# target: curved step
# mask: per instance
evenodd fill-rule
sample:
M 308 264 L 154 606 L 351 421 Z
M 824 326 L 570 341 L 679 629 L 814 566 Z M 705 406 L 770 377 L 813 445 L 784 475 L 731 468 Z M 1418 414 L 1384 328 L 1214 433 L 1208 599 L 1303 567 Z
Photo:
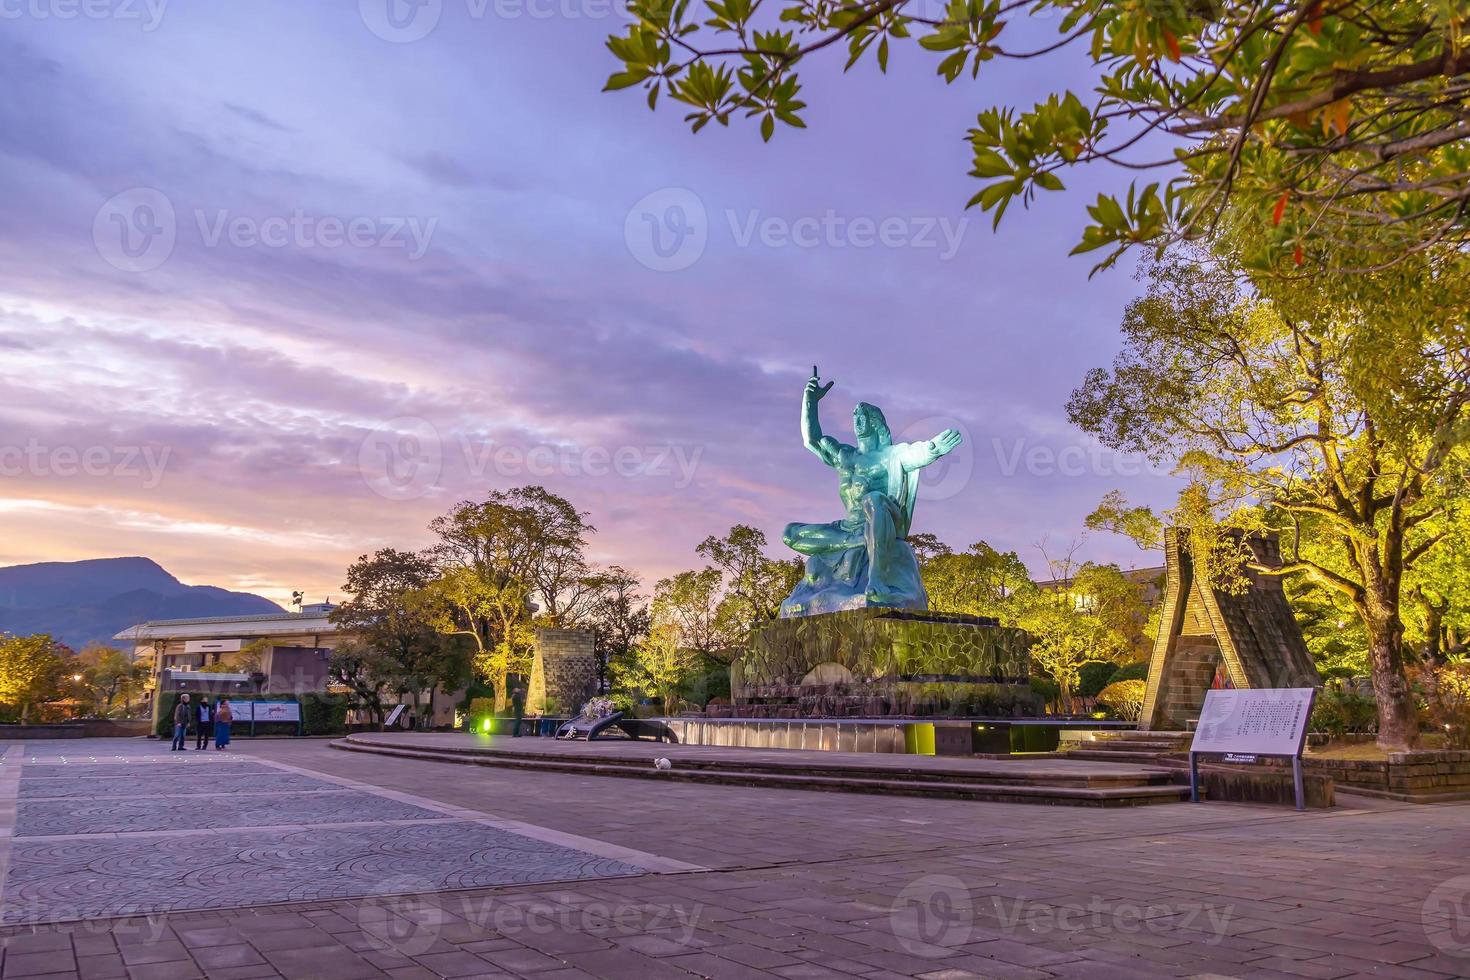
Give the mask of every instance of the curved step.
M 824 791 L 870 793 L 988 801 L 1108 807 L 1180 802 L 1188 797 L 1188 787 L 1171 783 L 1169 773 L 1139 775 L 1132 783 L 1101 786 L 981 782 L 970 780 L 923 780 L 873 775 L 871 770 L 858 774 L 824 775 L 811 772 L 779 772 L 683 763 L 673 770 L 658 770 L 643 762 L 635 766 L 619 761 L 536 757 L 506 753 L 451 751 L 420 751 L 346 739 L 330 743 L 330 747 L 341 750 L 450 763 L 526 769 L 536 771 Z

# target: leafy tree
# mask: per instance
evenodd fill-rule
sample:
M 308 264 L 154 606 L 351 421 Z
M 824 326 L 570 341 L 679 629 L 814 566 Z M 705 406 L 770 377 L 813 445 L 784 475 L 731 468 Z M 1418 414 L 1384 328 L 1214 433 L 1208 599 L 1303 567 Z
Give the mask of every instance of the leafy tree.
M 1005 619 L 1011 616 L 1015 593 L 1030 587 L 1029 571 L 1015 552 L 999 552 L 984 541 L 974 543 L 966 551 L 957 553 L 935 539 L 922 542 L 921 574 L 932 608 Z
M 667 714 L 677 710 L 677 694 L 680 687 L 695 669 L 700 659 L 700 652 L 681 644 L 679 628 L 668 622 L 655 623 L 644 640 L 633 647 L 630 656 L 613 664 L 615 686 L 626 692 L 641 691 L 658 699 Z
M 805 571 L 801 559 L 775 560 L 765 554 L 767 539 L 761 530 L 745 525 L 734 525 L 723 538 L 708 535 L 695 551 L 723 572 L 723 583 L 732 606 L 732 613 L 742 624 L 751 625 L 775 619 L 779 616 L 782 601 L 794 590 Z
M 530 588 L 525 582 L 514 578 L 498 581 L 483 579 L 470 568 L 450 567 L 417 593 L 416 606 L 434 628 L 443 635 L 467 637 L 474 641 L 473 667 L 479 675 L 488 679 L 495 690 L 496 711 L 504 711 L 507 703 L 509 674 L 529 674 L 533 656 L 534 633 L 528 612 Z
M 80 666 L 84 684 L 92 695 L 98 715 L 106 716 L 111 714 L 115 702 L 121 697 L 125 716 L 130 707 L 133 694 L 140 690 L 150 675 L 149 666 L 140 663 L 123 651 L 93 642 L 84 647 L 77 656 L 76 664 Z
M 634 646 L 647 634 L 651 622 L 649 608 L 638 594 L 640 582 L 636 574 L 621 566 L 613 565 L 602 572 L 597 587 L 597 598 L 590 616 L 590 624 L 593 631 L 600 689 L 608 682 L 609 665 L 626 657 Z
M 332 683 L 346 687 L 350 692 L 354 705 L 368 712 L 376 726 L 381 730 L 385 716 L 384 697 L 396 670 L 385 654 L 364 641 L 354 638 L 338 644 L 333 650 L 328 661 L 328 677 Z
M 69 672 L 68 666 L 61 654 L 62 647 L 48 634 L 36 634 L 22 637 L 5 634 L 0 636 L 0 702 L 20 706 L 20 722 L 26 723 L 31 708 L 35 705 L 59 699 L 63 695 L 62 684 Z
M 799 66 L 826 47 L 845 46 L 848 66 L 869 55 L 886 72 L 891 46 L 913 36 L 939 59 L 936 70 L 949 83 L 993 60 L 1059 58 L 1069 50 L 1090 61 L 1098 77 L 1092 96 L 1055 91 L 1028 109 L 1002 105 L 982 110 L 968 136 L 973 152 L 972 176 L 985 183 L 969 201 L 1000 218 L 1012 203 L 1064 188 L 1060 174 L 1095 163 L 1142 175 L 1123 192 L 1099 195 L 1075 252 L 1109 249 L 1103 268 L 1134 244 L 1159 245 L 1212 233 L 1233 209 L 1263 231 L 1240 256 L 1251 269 L 1293 276 L 1380 267 L 1434 248 L 1452 251 L 1470 241 L 1470 109 L 1466 96 L 1470 46 L 1464 40 L 1470 5 L 1466 0 L 1307 0 L 1270 3 L 1224 0 L 1129 3 L 1094 0 L 951 0 L 940 18 L 911 0 L 782 0 L 778 11 L 749 0 L 633 0 L 636 21 L 607 45 L 620 64 L 606 89 L 644 88 L 651 108 L 662 91 L 685 107 L 695 132 L 714 120 L 725 126 L 733 114 L 758 119 L 762 138 L 770 140 L 778 123 L 804 128 Z M 1052 17 L 1055 40 L 1003 42 L 999 36 L 1038 32 L 1026 17 Z
M 1106 493 L 1095 510 L 1084 519 L 1085 527 L 1089 530 L 1103 530 L 1122 535 L 1134 541 L 1140 549 L 1147 551 L 1162 550 L 1164 523 L 1148 506 L 1131 506 L 1122 491 L 1114 490 Z
M 736 606 L 724 592 L 722 574 L 718 568 L 708 567 L 699 571 L 685 571 L 656 582 L 652 606 L 652 615 L 655 623 L 662 623 L 677 631 L 681 645 L 705 653 L 713 653 L 737 645 L 744 637 L 747 624 L 741 622 Z
M 482 581 L 500 588 L 515 580 L 528 586 L 552 626 L 571 626 L 587 615 L 596 598 L 585 557 L 586 537 L 596 531 L 570 502 L 538 485 L 490 492 L 483 502 L 460 501 L 448 514 L 435 519 L 429 527 L 440 540 L 433 550 L 440 565 L 468 568 Z
M 416 716 L 423 717 L 419 709 L 423 693 L 440 686 L 450 690 L 465 680 L 466 664 L 455 643 L 443 636 L 423 595 L 436 581 L 434 563 L 425 555 L 384 548 L 370 556 L 363 556 L 349 568 L 344 589 L 348 597 L 330 613 L 332 621 L 381 656 L 365 659 L 361 649 L 344 652 L 341 664 L 343 677 L 370 664 L 374 681 L 359 678 L 347 684 L 362 695 L 372 691 L 375 680 L 412 695 Z
M 1201 555 L 1197 542 L 1228 542 L 1214 524 L 1243 531 L 1275 530 L 1282 534 L 1285 565 L 1262 573 L 1307 576 L 1344 596 L 1364 626 L 1379 710 L 1378 744 L 1391 751 L 1414 745 L 1418 727 L 1408 678 L 1403 610 L 1405 576 L 1445 540 L 1445 481 L 1462 467 L 1470 392 L 1470 352 L 1462 339 L 1470 297 L 1459 283 L 1428 277 L 1413 290 L 1338 291 L 1317 280 L 1301 280 L 1250 293 L 1240 287 L 1238 269 L 1207 254 L 1161 262 L 1149 269 L 1149 294 L 1130 305 L 1123 322 L 1125 347 L 1110 370 L 1091 370 L 1067 407 L 1072 420 L 1113 448 L 1174 461 L 1194 478 L 1176 510 L 1214 584 L 1229 588 L 1229 565 L 1249 563 L 1249 554 Z

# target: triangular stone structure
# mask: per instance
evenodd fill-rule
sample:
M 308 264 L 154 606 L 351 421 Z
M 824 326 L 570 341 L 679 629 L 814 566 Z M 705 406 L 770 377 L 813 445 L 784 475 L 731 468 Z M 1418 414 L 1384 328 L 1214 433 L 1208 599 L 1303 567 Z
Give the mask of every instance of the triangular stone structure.
M 1197 579 L 1190 555 L 1183 546 L 1184 530 L 1171 527 L 1165 531 L 1166 575 L 1159 630 L 1154 646 L 1139 727 L 1144 730 L 1185 730 L 1198 716 L 1206 693 L 1219 677 L 1229 687 L 1247 689 L 1321 686 L 1321 681 L 1286 597 L 1279 576 L 1246 571 L 1249 587 L 1240 595 L 1214 589 Z M 1247 542 L 1259 564 L 1268 567 L 1281 567 L 1279 543 L 1275 535 L 1249 536 Z

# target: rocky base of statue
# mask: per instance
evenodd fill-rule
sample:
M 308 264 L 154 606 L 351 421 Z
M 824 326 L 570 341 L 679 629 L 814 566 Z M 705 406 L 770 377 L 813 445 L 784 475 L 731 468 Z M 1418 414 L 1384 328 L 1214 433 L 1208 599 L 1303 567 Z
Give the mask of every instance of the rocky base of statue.
M 869 607 L 776 620 L 754 630 L 743 655 L 731 665 L 731 686 L 737 717 L 873 717 L 941 714 L 1009 717 L 1027 713 L 1033 701 L 1029 686 L 1029 637 L 1023 630 L 999 626 L 994 620 L 959 614 Z

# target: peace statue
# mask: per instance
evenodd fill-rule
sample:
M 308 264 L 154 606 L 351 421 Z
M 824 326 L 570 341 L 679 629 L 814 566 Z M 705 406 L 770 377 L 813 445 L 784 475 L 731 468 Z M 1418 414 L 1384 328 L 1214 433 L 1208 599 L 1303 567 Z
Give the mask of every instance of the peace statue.
M 804 578 L 781 606 L 782 618 L 871 607 L 928 609 L 928 602 L 913 551 L 905 540 L 910 528 L 918 487 L 918 471 L 952 451 L 961 441 L 960 432 L 948 428 L 927 442 L 894 444 L 883 413 L 870 403 L 859 403 L 852 414 L 856 448 L 821 433 L 818 405 L 836 382 L 822 384 L 815 365 L 805 387 L 801 418 L 803 445 L 839 474 L 839 491 L 847 516 L 829 523 L 786 525 L 784 543 L 807 558 Z

